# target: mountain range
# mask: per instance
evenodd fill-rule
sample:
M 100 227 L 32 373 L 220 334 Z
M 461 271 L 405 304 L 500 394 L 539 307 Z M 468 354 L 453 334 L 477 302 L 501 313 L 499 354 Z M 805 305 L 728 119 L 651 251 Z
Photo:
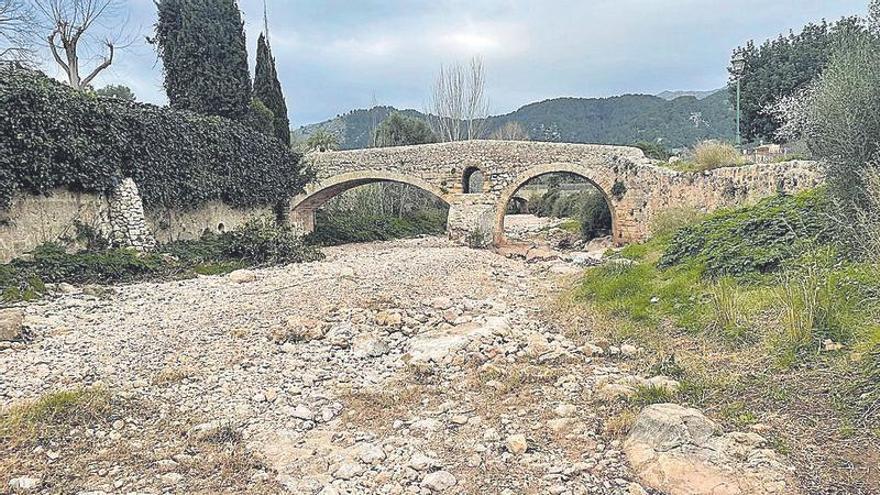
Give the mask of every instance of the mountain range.
M 717 90 L 709 92 L 665 92 L 655 96 L 634 94 L 603 98 L 556 98 L 526 105 L 511 113 L 487 117 L 485 127 L 487 135 L 509 122 L 518 122 L 527 132 L 531 140 L 540 141 L 629 145 L 641 142 L 658 142 L 671 149 L 683 148 L 705 139 L 717 139 L 732 140 L 735 135 L 735 115 L 726 91 Z M 372 130 L 396 109 L 388 106 L 377 106 L 371 109 L 354 110 L 326 121 L 308 125 L 293 130 L 293 141 L 303 140 L 320 128 L 336 135 L 341 149 L 354 149 L 368 147 Z M 425 114 L 415 110 L 399 110 L 406 115 L 425 120 Z

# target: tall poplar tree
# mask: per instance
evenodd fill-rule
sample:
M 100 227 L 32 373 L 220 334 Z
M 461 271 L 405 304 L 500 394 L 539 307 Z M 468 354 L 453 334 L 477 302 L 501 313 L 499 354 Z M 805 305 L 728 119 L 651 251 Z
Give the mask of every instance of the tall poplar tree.
M 254 97 L 262 102 L 274 114 L 274 135 L 285 144 L 290 144 L 290 125 L 287 113 L 287 107 L 280 83 L 278 79 L 275 63 L 267 37 L 267 33 L 263 33 L 258 38 L 254 84 Z
M 171 107 L 240 120 L 248 119 L 251 100 L 251 85 L 243 20 L 236 0 L 157 0 L 158 17 L 153 40 L 164 63 L 165 87 Z

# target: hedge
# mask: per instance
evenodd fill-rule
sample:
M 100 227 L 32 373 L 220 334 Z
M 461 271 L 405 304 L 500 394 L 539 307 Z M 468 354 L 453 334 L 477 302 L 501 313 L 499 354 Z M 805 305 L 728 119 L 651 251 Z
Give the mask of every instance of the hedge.
M 123 177 L 132 177 L 138 185 L 146 207 L 191 208 L 210 200 L 219 200 L 236 207 L 269 205 L 296 194 L 314 177 L 311 171 L 303 169 L 300 156 L 277 141 L 243 125 L 220 117 L 210 117 L 153 105 L 100 97 L 90 92 L 75 91 L 41 73 L 12 66 L 3 66 L 0 70 L 0 207 L 8 206 L 16 191 L 40 194 L 61 186 L 78 192 L 108 193 Z

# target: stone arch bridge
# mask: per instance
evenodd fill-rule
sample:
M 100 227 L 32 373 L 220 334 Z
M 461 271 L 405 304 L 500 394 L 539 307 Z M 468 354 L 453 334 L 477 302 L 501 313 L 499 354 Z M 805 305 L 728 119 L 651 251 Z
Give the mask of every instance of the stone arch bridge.
M 814 163 L 797 161 L 782 163 L 723 168 L 701 173 L 686 173 L 674 171 L 646 158 L 641 150 L 632 147 L 534 142 L 495 141 L 464 141 L 458 142 L 307 154 L 306 159 L 317 171 L 317 180 L 291 201 L 291 220 L 308 232 L 314 230 L 314 213 L 328 200 L 350 188 L 382 181 L 405 183 L 429 192 L 450 206 L 447 231 L 452 239 L 482 239 L 484 243 L 501 244 L 504 240 L 504 216 L 508 202 L 517 195 L 517 190 L 530 180 L 549 173 L 566 172 L 584 177 L 602 192 L 611 209 L 613 238 L 618 245 L 642 240 L 651 235 L 652 220 L 658 213 L 671 208 L 693 208 L 706 211 L 748 203 L 779 192 L 789 193 L 816 186 L 822 181 L 821 171 Z M 470 179 L 476 172 L 482 175 L 482 190 L 469 190 Z

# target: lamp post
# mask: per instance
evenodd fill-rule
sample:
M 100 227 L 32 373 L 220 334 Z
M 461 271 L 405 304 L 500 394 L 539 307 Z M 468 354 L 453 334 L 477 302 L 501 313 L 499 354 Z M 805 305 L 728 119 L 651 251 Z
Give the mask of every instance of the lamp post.
M 732 61 L 733 74 L 736 79 L 737 88 L 736 89 L 736 114 L 737 136 L 737 146 L 741 148 L 742 144 L 741 123 L 741 80 L 746 64 L 745 56 L 739 51 L 734 54 Z

